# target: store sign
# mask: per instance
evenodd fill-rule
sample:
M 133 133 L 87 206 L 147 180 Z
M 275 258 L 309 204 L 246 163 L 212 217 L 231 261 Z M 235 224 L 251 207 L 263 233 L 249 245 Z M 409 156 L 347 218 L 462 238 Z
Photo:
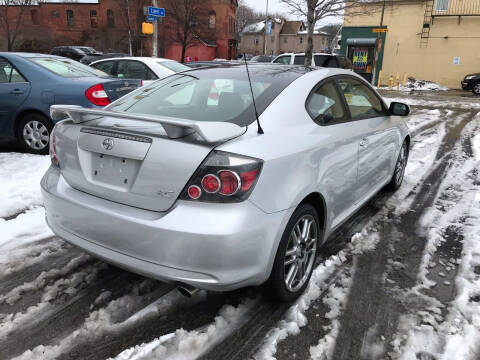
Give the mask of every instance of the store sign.
M 356 47 L 355 49 L 354 47 L 353 58 L 353 69 L 356 71 L 366 71 L 368 60 L 368 48 L 364 47 Z
M 374 33 L 386 33 L 388 32 L 388 28 L 373 28 L 372 31 Z

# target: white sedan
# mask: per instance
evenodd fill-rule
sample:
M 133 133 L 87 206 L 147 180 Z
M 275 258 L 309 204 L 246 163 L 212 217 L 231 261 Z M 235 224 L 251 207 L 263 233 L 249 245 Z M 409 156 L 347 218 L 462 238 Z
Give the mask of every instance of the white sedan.
M 129 57 L 125 58 L 121 58 L 103 59 L 92 63 L 89 65 L 110 75 L 118 78 L 133 79 L 137 79 L 142 80 L 144 85 L 150 84 L 154 81 L 179 72 L 190 70 L 190 68 L 176 61 L 162 58 L 144 57 Z

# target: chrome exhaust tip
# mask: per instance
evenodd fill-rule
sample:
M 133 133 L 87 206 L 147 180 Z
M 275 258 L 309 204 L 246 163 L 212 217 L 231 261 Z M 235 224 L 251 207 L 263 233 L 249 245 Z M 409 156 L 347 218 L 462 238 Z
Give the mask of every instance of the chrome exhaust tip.
M 190 298 L 196 293 L 200 290 L 199 289 L 194 287 L 187 284 L 182 284 L 178 286 L 177 289 L 183 296 Z

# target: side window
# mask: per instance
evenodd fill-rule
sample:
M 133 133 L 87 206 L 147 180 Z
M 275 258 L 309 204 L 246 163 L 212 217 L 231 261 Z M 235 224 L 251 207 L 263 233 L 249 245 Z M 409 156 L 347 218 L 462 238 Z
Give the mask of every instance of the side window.
M 112 75 L 114 65 L 114 61 L 106 61 L 104 62 L 103 62 L 92 65 L 94 68 L 104 72 L 107 74 Z
M 310 94 L 306 104 L 306 109 L 314 121 L 324 125 L 338 123 L 346 120 L 346 113 L 341 98 L 333 81 L 328 81 Z
M 282 56 L 277 58 L 274 62 L 275 63 L 286 64 L 290 64 L 291 58 L 291 56 L 287 55 L 289 56 Z
M 345 78 L 338 81 L 351 113 L 352 119 L 359 119 L 380 116 L 385 114 L 381 101 L 377 95 L 365 84 L 358 80 L 350 78 Z
M 144 80 L 148 80 L 148 72 L 149 70 L 146 65 L 138 61 L 119 61 L 117 73 L 117 78 L 139 79 Z
M 26 82 L 25 78 L 6 60 L 0 58 L 0 83 L 13 83 Z
M 297 65 L 304 65 L 305 63 L 305 56 L 303 55 L 296 55 L 294 58 L 294 64 Z
M 322 67 L 326 67 L 329 59 L 331 57 L 328 55 L 314 55 L 314 58 L 315 66 Z
M 338 64 L 337 60 L 334 56 L 330 56 L 327 62 L 326 67 L 331 68 L 335 68 L 339 67 Z

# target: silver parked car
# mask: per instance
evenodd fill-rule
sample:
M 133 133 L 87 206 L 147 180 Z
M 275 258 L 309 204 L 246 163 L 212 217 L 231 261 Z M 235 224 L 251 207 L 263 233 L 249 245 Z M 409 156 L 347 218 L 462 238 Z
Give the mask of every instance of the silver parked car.
M 385 186 L 396 189 L 401 185 L 408 156 L 410 136 L 402 116 L 408 115 L 409 109 L 406 104 L 392 103 L 389 108 L 373 88 L 361 78 L 350 71 L 329 68 L 317 69 L 286 65 L 259 64 L 250 66 L 251 88 L 244 65 L 198 69 L 170 76 L 133 92 L 103 109 L 89 109 L 68 105 L 51 107 L 51 117 L 65 119 L 57 124 L 52 135 L 51 148 L 52 165 L 41 181 L 48 224 L 58 236 L 105 261 L 147 276 L 177 283 L 182 287 L 224 291 L 267 282 L 272 294 L 284 301 L 294 300 L 305 288 L 326 238 L 364 203 Z

